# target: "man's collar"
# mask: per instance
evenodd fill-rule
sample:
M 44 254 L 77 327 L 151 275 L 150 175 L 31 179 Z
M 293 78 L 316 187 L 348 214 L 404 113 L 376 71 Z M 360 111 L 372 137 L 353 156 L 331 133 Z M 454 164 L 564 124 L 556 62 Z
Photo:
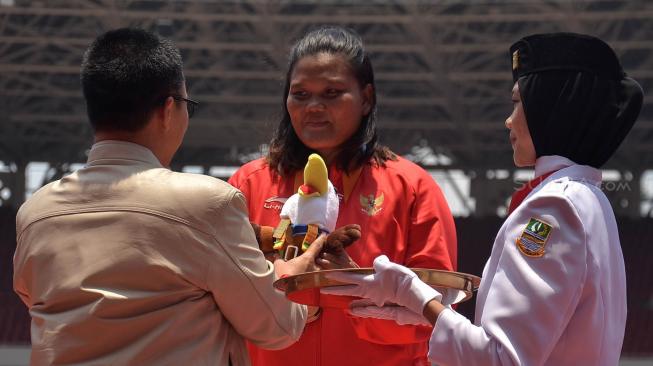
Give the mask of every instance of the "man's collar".
M 120 159 L 138 161 L 158 166 L 163 167 L 151 150 L 144 146 L 130 142 L 118 140 L 104 140 L 94 144 L 91 148 L 88 156 L 87 165 L 91 166 L 97 164 L 97 161 L 109 159 Z

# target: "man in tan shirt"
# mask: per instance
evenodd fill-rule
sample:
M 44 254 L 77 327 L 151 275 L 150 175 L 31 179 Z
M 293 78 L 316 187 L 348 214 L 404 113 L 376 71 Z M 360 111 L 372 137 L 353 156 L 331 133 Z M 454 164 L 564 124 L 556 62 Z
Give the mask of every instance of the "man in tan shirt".
M 263 348 L 275 349 L 284 348 L 299 339 L 306 320 L 306 307 L 289 302 L 271 285 L 280 276 L 314 269 L 314 260 L 324 241 L 320 238 L 305 255 L 288 262 L 267 263 L 258 248 L 242 194 L 225 182 L 206 176 L 172 172 L 167 167 L 181 143 L 196 103 L 187 96 L 179 51 L 171 42 L 143 30 L 120 29 L 105 33 L 96 39 L 85 54 L 82 66 L 82 83 L 90 121 L 95 131 L 95 141 L 84 168 L 40 189 L 21 208 L 17 216 L 17 248 L 14 259 L 14 288 L 29 309 L 31 316 L 32 364 L 249 365 L 244 338 Z

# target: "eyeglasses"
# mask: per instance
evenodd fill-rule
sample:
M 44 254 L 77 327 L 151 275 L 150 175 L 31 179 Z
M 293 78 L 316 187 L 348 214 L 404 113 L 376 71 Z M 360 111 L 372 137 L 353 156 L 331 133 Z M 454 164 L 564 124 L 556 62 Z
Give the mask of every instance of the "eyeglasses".
M 180 102 L 182 101 L 186 102 L 187 112 L 188 112 L 188 116 L 190 119 L 194 115 L 195 109 L 198 105 L 199 107 L 199 102 L 186 98 L 176 95 L 172 95 L 171 97 L 176 101 Z

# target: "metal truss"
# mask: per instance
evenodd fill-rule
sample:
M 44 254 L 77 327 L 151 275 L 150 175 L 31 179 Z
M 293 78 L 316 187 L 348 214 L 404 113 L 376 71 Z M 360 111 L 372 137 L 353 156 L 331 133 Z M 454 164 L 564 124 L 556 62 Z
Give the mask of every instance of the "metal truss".
M 345 1 L 152 1 L 86 0 L 51 1 L 2 0 L 0 6 L 0 160 L 10 162 L 46 161 L 56 165 L 65 162 L 83 162 L 91 140 L 79 84 L 79 67 L 83 52 L 95 36 L 109 29 L 125 26 L 140 26 L 172 39 L 181 48 L 191 96 L 202 103 L 174 164 L 239 165 L 241 156 L 253 153 L 268 140 L 280 112 L 282 87 L 287 53 L 292 42 L 309 29 L 324 24 L 338 24 L 356 29 L 363 37 L 376 69 L 381 141 L 402 155 L 425 139 L 436 153 L 448 156 L 452 168 L 474 171 L 489 169 L 514 169 L 504 121 L 511 109 L 509 97 L 511 82 L 508 48 L 517 38 L 537 32 L 570 31 L 597 35 L 615 47 L 627 71 L 642 84 L 645 91 L 653 88 L 653 3 L 646 1 Z M 653 166 L 653 99 L 647 95 L 639 122 L 608 166 L 638 171 Z

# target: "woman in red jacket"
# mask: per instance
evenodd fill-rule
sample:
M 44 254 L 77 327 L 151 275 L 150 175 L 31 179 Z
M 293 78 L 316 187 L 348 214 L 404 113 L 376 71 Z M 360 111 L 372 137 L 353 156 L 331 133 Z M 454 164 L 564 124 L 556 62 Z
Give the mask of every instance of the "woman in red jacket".
M 446 201 L 440 189 L 431 176 L 418 166 L 394 154 L 386 147 L 379 144 L 376 128 L 376 94 L 372 65 L 359 36 L 350 30 L 337 27 L 326 27 L 310 32 L 296 43 L 291 52 L 284 91 L 283 116 L 271 142 L 268 156 L 243 165 L 229 181 L 248 198 L 250 220 L 262 225 L 277 226 L 282 203 L 297 190 L 308 155 L 315 152 L 321 155 L 328 166 L 329 176 L 341 200 L 336 228 L 349 224 L 359 224 L 362 228 L 362 238 L 346 249 L 350 258 L 343 261 L 325 254 L 320 263 L 324 268 L 355 266 L 370 267 L 375 257 L 384 254 L 394 261 L 410 267 L 455 270 L 457 250 L 454 222 Z M 421 326 L 398 325 L 392 321 L 351 317 L 342 309 L 323 308 L 316 319 L 307 325 L 299 341 L 287 349 L 271 351 L 250 347 L 253 364 L 269 366 L 282 365 L 429 365 L 426 354 L 430 328 Z

